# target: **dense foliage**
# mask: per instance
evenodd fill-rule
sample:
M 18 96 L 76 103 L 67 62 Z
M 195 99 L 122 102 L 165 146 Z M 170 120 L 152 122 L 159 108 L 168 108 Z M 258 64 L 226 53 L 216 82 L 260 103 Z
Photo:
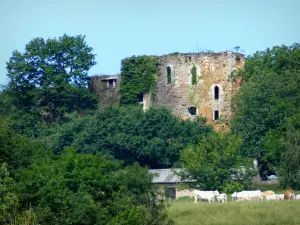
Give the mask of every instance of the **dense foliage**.
M 153 92 L 155 81 L 158 75 L 158 69 L 157 64 L 158 66 L 158 61 L 156 57 L 148 56 L 133 56 L 128 58 L 123 59 L 121 63 L 121 73 L 122 77 L 120 89 L 121 91 L 121 104 L 124 105 L 130 104 L 134 104 L 138 103 L 143 93 L 148 91 Z
M 272 146 L 271 150 L 278 152 L 282 152 L 280 168 L 279 173 L 282 177 L 282 183 L 284 187 L 289 186 L 295 189 L 300 190 L 300 113 L 298 113 L 289 118 L 285 127 L 285 132 L 282 132 L 282 135 L 276 140 Z
M 247 162 L 238 152 L 241 143 L 241 139 L 234 135 L 218 133 L 212 133 L 196 145 L 191 145 L 182 151 L 180 159 L 180 164 L 185 170 L 181 175 L 183 180 L 189 179 L 197 181 L 191 184 L 191 186 L 205 190 L 221 190 L 230 193 L 246 187 L 250 184 L 253 174 L 250 168 L 252 166 L 251 162 Z
M 92 52 L 92 48 L 85 43 L 85 36 L 78 36 L 74 37 L 65 35 L 57 39 L 51 39 L 35 38 L 26 45 L 25 52 L 14 51 L 7 65 L 9 83 L 2 94 L 6 96 L 6 102 L 0 102 L 7 106 L 7 112 L 11 114 L 12 112 L 17 114 L 16 117 L 22 116 L 27 122 L 28 120 L 37 121 L 41 118 L 45 122 L 49 124 L 53 124 L 57 118 L 62 118 L 66 112 L 79 111 L 86 109 L 95 108 L 96 102 L 96 98 L 87 91 L 88 71 L 95 64 L 94 60 L 95 56 Z M 24 126 L 30 125 L 25 122 Z
M 285 148 L 278 147 L 286 145 L 281 140 L 286 138 L 288 120 L 299 112 L 300 106 L 300 94 L 299 90 L 300 78 L 300 44 L 295 44 L 289 47 L 283 46 L 256 53 L 247 59 L 244 70 L 240 71 L 237 75 L 242 77 L 244 83 L 238 93 L 234 100 L 234 111 L 235 115 L 232 122 L 232 130 L 243 138 L 243 142 L 241 148 L 241 152 L 246 156 L 258 159 L 261 173 L 263 175 L 271 174 L 279 171 L 280 164 L 281 160 L 286 161 L 291 160 L 291 155 L 287 158 L 287 154 L 282 155 Z
M 38 163 L 33 164 L 29 169 L 23 169 L 20 173 L 20 181 L 18 184 L 20 196 L 22 202 L 31 202 L 38 216 L 38 220 L 40 224 L 92 224 L 90 225 L 100 224 L 163 224 L 165 219 L 158 217 L 164 215 L 159 212 L 164 208 L 161 202 L 156 199 L 156 190 L 151 184 L 151 177 L 146 168 L 142 168 L 136 164 L 125 168 L 119 163 L 98 153 L 96 156 L 88 154 L 76 154 L 74 150 L 70 149 L 66 149 L 57 159 L 46 158 Z
M 70 146 L 75 148 L 78 152 L 85 153 L 95 153 L 99 152 L 111 154 L 116 158 L 124 161 L 128 164 L 138 161 L 141 165 L 147 165 L 154 168 L 160 168 L 171 167 L 178 160 L 181 149 L 189 144 L 197 144 L 207 133 L 211 132 L 211 127 L 196 122 L 198 121 L 181 121 L 168 110 L 163 108 L 150 108 L 145 114 L 140 107 L 130 106 L 121 108 L 108 108 L 98 112 L 94 115 L 79 119 L 75 119 L 60 126 L 52 128 L 52 135 L 47 134 L 44 139 L 48 148 L 54 150 L 55 153 L 60 153 L 65 146 Z
M 34 221 L 39 224 L 143 224 L 165 224 L 167 221 L 164 203 L 158 199 L 157 190 L 151 183 L 152 177 L 148 172 L 148 168 L 142 168 L 136 163 L 130 166 L 124 167 L 123 163 L 100 153 L 95 155 L 87 154 L 77 154 L 75 150 L 66 148 L 60 155 L 56 156 L 44 149 L 37 143 L 20 136 L 13 136 L 8 123 L 5 119 L 1 119 L 0 140 L 1 155 L 7 155 L 2 160 L 0 170 L 0 224 L 9 224 L 19 220 L 27 213 L 33 211 Z M 11 176 L 8 171 L 12 171 Z

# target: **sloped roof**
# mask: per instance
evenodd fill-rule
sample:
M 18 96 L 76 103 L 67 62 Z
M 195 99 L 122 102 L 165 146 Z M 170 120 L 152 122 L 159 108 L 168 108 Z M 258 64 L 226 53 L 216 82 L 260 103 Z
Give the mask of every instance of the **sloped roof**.
M 181 182 L 181 178 L 172 171 L 180 172 L 184 169 L 150 169 L 149 172 L 156 175 L 152 178 L 152 183 L 177 183 Z

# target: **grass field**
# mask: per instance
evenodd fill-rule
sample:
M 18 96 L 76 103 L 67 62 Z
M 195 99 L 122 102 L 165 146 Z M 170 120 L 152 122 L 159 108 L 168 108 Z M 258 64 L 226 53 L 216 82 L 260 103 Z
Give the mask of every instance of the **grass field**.
M 176 225 L 249 225 L 300 225 L 300 201 L 294 200 L 283 200 L 281 201 L 261 201 L 239 202 L 229 202 L 225 204 L 217 203 L 207 203 L 203 202 L 197 203 L 182 201 L 175 201 L 171 203 L 169 209 L 168 208 L 170 218 L 174 220 Z

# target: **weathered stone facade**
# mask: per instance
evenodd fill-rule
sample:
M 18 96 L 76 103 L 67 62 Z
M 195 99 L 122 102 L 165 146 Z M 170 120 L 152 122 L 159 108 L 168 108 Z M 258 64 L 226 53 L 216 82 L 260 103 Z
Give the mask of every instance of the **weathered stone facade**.
M 174 54 L 164 55 L 159 57 L 159 74 L 156 87 L 155 98 L 155 105 L 165 106 L 171 109 L 173 113 L 183 118 L 189 118 L 199 115 L 206 117 L 209 123 L 214 124 L 214 121 L 221 119 L 231 119 L 231 100 L 232 96 L 239 86 L 233 83 L 230 77 L 232 72 L 241 68 L 244 66 L 245 59 L 242 54 L 229 52 L 222 53 L 202 53 L 180 54 Z
M 100 107 L 104 107 L 112 105 L 119 105 L 120 99 L 120 86 L 121 76 L 117 75 L 96 75 L 91 77 L 88 88 L 89 88 L 90 93 L 91 92 L 97 93 Z
M 154 96 L 151 96 L 149 92 L 143 93 L 143 101 L 139 102 L 144 105 L 144 110 L 154 105 L 163 106 L 167 107 L 176 115 L 182 118 L 192 118 L 196 115 L 201 115 L 207 118 L 208 123 L 213 125 L 216 129 L 223 124 L 215 122 L 221 119 L 228 120 L 232 118 L 231 107 L 231 102 L 232 96 L 239 88 L 239 82 L 234 83 L 230 76 L 232 72 L 240 69 L 244 66 L 245 60 L 244 56 L 240 53 L 224 52 L 219 53 L 196 53 L 163 55 L 158 57 L 159 64 L 158 68 L 159 72 L 156 85 Z M 98 93 L 100 106 L 119 104 L 120 98 L 120 84 L 121 76 L 92 76 L 89 87 L 90 91 Z

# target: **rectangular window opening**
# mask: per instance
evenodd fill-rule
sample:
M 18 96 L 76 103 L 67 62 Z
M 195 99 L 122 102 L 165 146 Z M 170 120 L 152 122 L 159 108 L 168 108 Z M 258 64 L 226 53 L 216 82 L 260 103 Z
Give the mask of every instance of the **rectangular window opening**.
M 137 95 L 138 100 L 139 104 L 143 104 L 143 99 L 144 95 L 145 94 L 141 93 Z
M 192 115 L 197 115 L 197 108 L 195 107 L 189 107 L 188 110 L 191 116 Z
M 170 84 L 172 80 L 171 74 L 172 70 L 171 72 L 171 67 L 168 66 L 167 69 L 167 84 Z
M 219 110 L 215 110 L 214 113 L 214 120 L 219 120 Z

